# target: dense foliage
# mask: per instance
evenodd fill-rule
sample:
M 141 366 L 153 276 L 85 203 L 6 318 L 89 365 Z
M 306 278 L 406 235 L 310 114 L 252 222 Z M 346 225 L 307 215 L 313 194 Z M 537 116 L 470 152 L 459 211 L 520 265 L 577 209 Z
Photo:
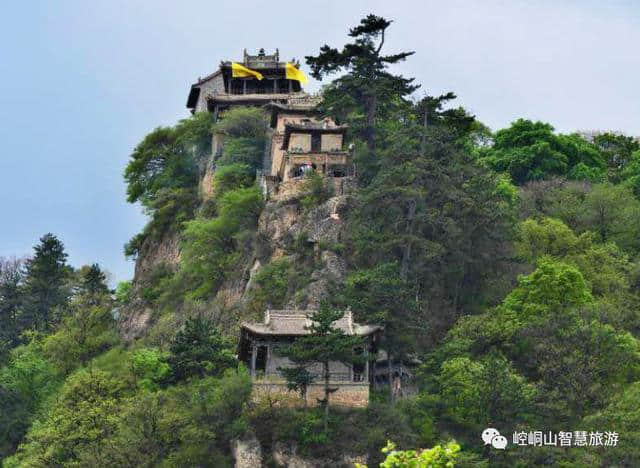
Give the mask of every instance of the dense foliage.
M 412 56 L 409 51 L 385 56 L 382 50 L 392 22 L 370 14 L 349 32 L 350 42 L 340 49 L 327 46 L 306 59 L 317 79 L 343 73 L 325 87 L 321 112 L 349 125 L 359 175 L 341 213 L 343 233 L 338 244 L 314 246 L 303 231 L 275 256 L 258 230 L 263 213 L 283 207 L 264 200 L 255 175 L 261 169 L 268 132 L 265 112 L 258 108 L 233 108 L 214 121 L 209 113 L 198 113 L 172 127 L 154 129 L 134 150 L 125 172 L 128 201 L 141 204 L 150 222 L 124 249 L 140 260 L 174 240 L 181 248 L 175 263 L 140 263 L 140 276 L 111 290 L 98 264 L 71 268 L 62 242 L 50 233 L 42 237 L 29 258 L 0 259 L 0 454 L 4 466 L 232 466 L 231 441 L 255 435 L 268 462 L 277 443 L 295 444 L 298 454 L 339 464 L 345 455 L 368 455 L 368 466 L 601 466 L 637 466 L 640 462 L 640 342 L 640 143 L 635 138 L 614 133 L 558 134 L 550 123 L 520 119 L 494 133 L 463 108 L 453 106 L 454 93 L 411 99 L 414 81 L 392 73 L 391 66 Z M 285 350 L 297 366 L 285 372 L 291 390 L 305 397 L 307 385 L 318 381 L 305 367 L 335 359 L 357 362 L 356 342 L 331 327 L 340 310 L 350 307 L 357 322 L 384 325 L 383 346 L 392 362 L 406 366 L 413 375 L 412 395 L 401 399 L 389 390 L 373 391 L 368 409 L 331 409 L 329 387 L 320 407 L 291 407 L 285 397 L 254 399 L 249 374 L 235 359 L 238 321 L 261 316 L 265 308 L 285 308 L 296 303 L 325 261 L 317 251 L 329 252 L 346 266 L 344 282 L 327 282 L 329 305 L 318 312 L 310 335 Z M 609 447 L 517 447 L 510 441 L 513 431 L 619 431 L 620 444 Z M 299 198 L 286 201 L 287 212 L 303 220 L 334 195 L 323 177 L 310 176 L 303 182 Z M 128 320 L 133 309 L 149 319 L 150 327 L 139 340 L 122 340 L 118 321 Z M 510 443 L 505 451 L 484 446 L 480 434 L 485 427 L 497 427 Z M 225 284 L 252 284 L 242 299 L 219 294 Z

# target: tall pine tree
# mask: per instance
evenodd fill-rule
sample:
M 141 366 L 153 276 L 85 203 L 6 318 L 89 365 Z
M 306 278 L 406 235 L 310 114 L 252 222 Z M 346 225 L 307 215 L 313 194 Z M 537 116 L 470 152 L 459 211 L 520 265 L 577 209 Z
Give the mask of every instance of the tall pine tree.
M 39 331 L 45 331 L 50 330 L 55 320 L 54 310 L 67 304 L 70 294 L 68 280 L 71 269 L 66 263 L 67 256 L 63 244 L 55 235 L 48 233 L 41 238 L 39 244 L 34 247 L 34 256 L 26 261 L 24 294 L 25 300 L 21 320 L 23 328 L 34 328 Z
M 311 68 L 313 76 L 318 79 L 344 71 L 344 75 L 336 79 L 324 91 L 321 110 L 339 120 L 346 120 L 350 116 L 349 123 L 363 134 L 370 153 L 375 149 L 377 120 L 420 86 L 413 84 L 414 79 L 392 74 L 388 70 L 388 66 L 402 61 L 415 52 L 402 52 L 390 55 L 382 55 L 386 31 L 392 22 L 376 15 L 371 14 L 361 20 L 359 25 L 350 29 L 349 35 L 354 41 L 344 45 L 341 50 L 324 45 L 317 56 L 306 56 L 306 62 Z
M 324 410 L 324 428 L 326 433 L 328 429 L 329 403 L 330 395 L 339 389 L 331 381 L 330 362 L 353 362 L 358 359 L 354 351 L 357 347 L 363 345 L 360 337 L 347 335 L 341 330 L 333 326 L 334 322 L 343 317 L 343 311 L 335 310 L 324 304 L 310 316 L 311 324 L 308 328 L 309 334 L 296 339 L 294 343 L 283 349 L 283 354 L 297 365 L 290 371 L 284 372 L 290 388 L 298 389 L 302 394 L 306 393 L 306 388 L 314 379 L 305 370 L 309 365 L 319 364 L 322 368 L 321 376 L 324 390 L 324 398 L 318 400 Z
M 19 326 L 19 315 L 23 296 L 22 291 L 23 274 L 22 269 L 22 261 L 18 259 L 6 259 L 0 258 L 0 364 L 6 355 L 7 351 L 19 344 L 20 327 Z

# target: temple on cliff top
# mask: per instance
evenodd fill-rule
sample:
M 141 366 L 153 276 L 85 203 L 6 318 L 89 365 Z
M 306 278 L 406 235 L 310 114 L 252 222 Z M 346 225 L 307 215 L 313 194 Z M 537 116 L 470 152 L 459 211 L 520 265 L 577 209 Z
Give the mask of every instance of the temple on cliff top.
M 257 171 L 257 180 L 267 198 L 297 191 L 305 175 L 312 171 L 320 174 L 337 195 L 344 193 L 344 188 L 356 173 L 350 151 L 345 150 L 345 140 L 348 128 L 327 118 L 319 118 L 315 110 L 321 98 L 303 92 L 299 76 L 287 74 L 287 68 L 300 66 L 295 60 L 281 62 L 278 49 L 270 56 L 261 49 L 257 55 L 249 55 L 245 49 L 241 62 L 222 61 L 217 71 L 196 81 L 191 87 L 186 106 L 193 112 L 212 112 L 216 121 L 222 112 L 236 106 L 255 106 L 264 108 L 270 115 L 270 126 L 268 144 L 264 154 L 262 169 Z M 277 368 L 291 364 L 278 353 L 278 348 L 307 333 L 312 310 L 266 310 L 263 323 L 242 323 L 237 357 L 247 364 L 253 378 L 256 394 L 274 392 L 287 393 L 287 385 Z M 369 357 L 364 365 L 334 362 L 330 366 L 331 380 L 339 389 L 331 401 L 348 406 L 367 406 L 371 384 L 377 387 L 390 379 L 400 378 L 401 373 L 391 373 L 389 367 L 380 368 L 377 361 L 379 340 L 382 328 L 375 325 L 361 325 L 354 322 L 350 310 L 333 325 L 347 334 L 362 337 L 362 347 L 359 351 Z M 210 172 L 215 172 L 215 160 L 222 154 L 224 135 L 213 134 Z M 309 387 L 307 399 L 313 403 L 321 390 L 319 384 Z M 317 373 L 318 369 L 310 367 L 310 372 Z M 340 222 L 337 216 L 331 222 Z
M 203 78 L 199 78 L 191 87 L 186 104 L 192 113 L 206 111 L 213 112 L 215 120 L 224 111 L 236 106 L 261 106 L 270 112 L 270 141 L 259 176 L 264 177 L 265 195 L 271 192 L 266 188 L 267 180 L 272 186 L 289 180 L 302 178 L 310 170 L 331 178 L 355 175 L 355 167 L 352 163 L 349 152 L 344 149 L 344 138 L 347 131 L 347 125 L 338 125 L 330 119 L 318 119 L 315 110 L 320 98 L 308 94 L 303 91 L 300 80 L 288 78 L 287 66 L 299 67 L 299 63 L 294 58 L 289 62 L 281 61 L 278 49 L 271 55 L 267 55 L 262 48 L 257 55 L 249 55 L 245 49 L 242 62 L 222 61 L 217 71 Z M 220 154 L 224 143 L 221 135 L 214 135 L 213 154 Z M 259 75 L 234 76 L 234 64 L 239 65 Z

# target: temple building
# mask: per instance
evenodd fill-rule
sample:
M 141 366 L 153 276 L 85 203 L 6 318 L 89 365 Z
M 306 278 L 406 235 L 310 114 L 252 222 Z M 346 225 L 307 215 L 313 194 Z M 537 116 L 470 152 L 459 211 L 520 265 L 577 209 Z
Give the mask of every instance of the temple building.
M 277 349 L 290 343 L 298 337 L 310 334 L 308 328 L 312 323 L 309 317 L 313 311 L 301 310 L 267 310 L 262 323 L 242 323 L 238 348 L 238 357 L 250 370 L 256 394 L 271 393 L 289 394 L 285 381 L 278 368 L 293 366 L 288 358 L 279 354 Z M 331 385 L 337 389 L 331 396 L 331 403 L 346 406 L 364 407 L 368 404 L 371 381 L 370 368 L 370 358 L 361 364 L 355 364 L 339 362 L 331 362 L 329 368 Z M 362 349 L 356 350 L 373 359 L 376 355 L 382 327 L 375 325 L 362 325 L 354 322 L 351 311 L 347 310 L 341 319 L 334 322 L 333 326 L 348 335 L 362 337 Z M 307 391 L 307 403 L 313 405 L 322 395 L 323 389 L 321 364 L 308 366 L 308 371 L 317 377 L 317 381 L 310 385 Z
M 273 102 L 281 102 L 286 103 L 289 97 L 301 93 L 302 89 L 299 81 L 286 78 L 286 72 L 287 62 L 281 62 L 278 49 L 273 55 L 266 55 L 264 49 L 260 49 L 258 55 L 249 55 L 245 48 L 243 59 L 239 64 L 262 75 L 263 79 L 256 79 L 255 76 L 234 77 L 232 70 L 233 61 L 222 61 L 217 71 L 203 78 L 199 78 L 191 87 L 187 101 L 187 107 L 193 113 L 207 110 L 214 113 L 216 117 L 220 112 L 233 106 L 244 105 L 263 105 Z M 298 65 L 296 61 L 292 61 L 294 65 Z
M 355 169 L 350 163 L 349 152 L 344 149 L 344 138 L 348 127 L 344 125 L 337 125 L 330 119 L 320 120 L 314 117 L 314 109 L 318 101 L 299 99 L 295 100 L 291 99 L 286 104 L 274 103 L 270 105 L 272 112 L 271 120 L 272 134 L 270 157 L 270 174 L 283 181 L 302 176 L 311 170 L 330 177 L 340 177 L 354 174 Z
M 191 87 L 186 105 L 192 113 L 205 111 L 212 112 L 217 120 L 219 113 L 235 106 L 260 106 L 270 111 L 271 118 L 269 143 L 264 155 L 262 168 L 258 170 L 260 184 L 264 186 L 263 192 L 267 195 L 272 191 L 266 186 L 274 187 L 281 182 L 299 179 L 311 170 L 330 178 L 355 175 L 355 167 L 351 162 L 350 153 L 344 149 L 345 135 L 348 129 L 346 125 L 338 125 L 330 119 L 319 119 L 316 110 L 321 98 L 304 93 L 300 79 L 291 79 L 287 70 L 300 65 L 295 61 L 281 62 L 278 49 L 273 55 L 266 55 L 262 48 L 257 55 L 249 55 L 245 49 L 242 62 L 223 61 L 216 72 L 198 80 Z M 224 135 L 214 135 L 212 140 L 213 160 L 221 155 L 224 144 Z M 245 68 L 245 76 L 240 76 L 233 71 L 239 67 Z M 303 73 L 295 69 L 298 74 L 304 77 Z

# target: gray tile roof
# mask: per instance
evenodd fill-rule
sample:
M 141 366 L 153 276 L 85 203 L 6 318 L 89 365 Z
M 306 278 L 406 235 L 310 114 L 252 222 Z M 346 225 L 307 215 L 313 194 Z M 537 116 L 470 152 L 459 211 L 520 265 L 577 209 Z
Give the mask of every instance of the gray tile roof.
M 240 326 L 250 332 L 263 335 L 298 336 L 310 334 L 308 328 L 312 323 L 309 316 L 315 312 L 314 310 L 301 310 L 290 309 L 286 310 L 267 310 L 265 313 L 265 318 L 263 323 L 253 323 L 243 322 Z M 354 322 L 351 311 L 347 309 L 342 318 L 334 322 L 333 326 L 348 335 L 354 335 L 365 336 L 382 329 L 377 325 L 362 325 Z

